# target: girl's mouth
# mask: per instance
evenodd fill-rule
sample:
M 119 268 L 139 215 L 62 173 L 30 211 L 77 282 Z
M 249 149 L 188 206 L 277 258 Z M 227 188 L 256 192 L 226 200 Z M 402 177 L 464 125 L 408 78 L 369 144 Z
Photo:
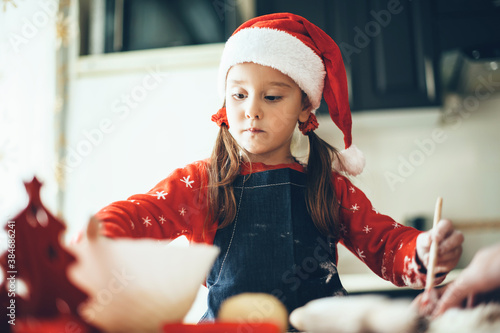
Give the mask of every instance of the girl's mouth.
M 248 131 L 250 133 L 254 133 L 254 134 L 263 132 L 264 131 L 258 128 L 250 127 L 252 128 L 249 128 L 245 131 Z

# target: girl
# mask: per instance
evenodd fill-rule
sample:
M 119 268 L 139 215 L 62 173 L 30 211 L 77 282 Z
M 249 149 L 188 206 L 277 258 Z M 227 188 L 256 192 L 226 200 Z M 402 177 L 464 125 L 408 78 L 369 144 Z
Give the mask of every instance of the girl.
M 425 268 L 428 258 L 430 235 L 402 225 L 375 210 L 365 195 L 342 174 L 356 175 L 362 171 L 364 163 L 362 155 L 351 143 L 351 116 L 348 102 L 346 76 L 340 52 L 333 40 L 320 29 L 303 18 L 292 14 L 280 13 L 255 18 L 240 26 L 227 42 L 221 59 L 219 87 L 225 106 L 211 118 L 221 127 L 210 159 L 196 162 L 176 170 L 147 193 L 133 196 L 127 200 L 114 203 L 100 211 L 97 216 L 102 222 L 102 233 L 109 237 L 147 237 L 172 239 L 184 234 L 191 242 L 205 242 L 220 247 L 220 254 L 207 278 L 208 296 L 208 310 L 204 317 L 207 321 L 216 317 L 221 303 L 230 296 L 244 292 L 264 292 L 277 296 L 290 311 L 316 298 L 346 294 L 337 273 L 337 243 L 343 244 L 379 276 L 399 286 L 423 287 L 425 283 Z M 431 234 L 440 245 L 437 284 L 455 266 L 461 253 L 462 235 L 454 230 L 449 221 L 443 221 Z M 314 133 L 318 125 L 314 112 L 319 106 L 322 98 L 327 102 L 331 118 L 344 134 L 346 151 L 339 153 Z M 290 148 L 293 132 L 297 125 L 302 133 L 308 136 L 310 149 L 307 165 L 302 165 L 292 156 Z

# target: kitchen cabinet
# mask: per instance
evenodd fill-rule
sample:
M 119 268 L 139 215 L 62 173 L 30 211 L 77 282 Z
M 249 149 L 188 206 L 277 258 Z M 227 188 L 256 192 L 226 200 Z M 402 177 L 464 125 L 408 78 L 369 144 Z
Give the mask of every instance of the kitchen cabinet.
M 93 0 L 93 1 L 79 1 L 79 8 L 81 39 L 80 55 L 108 53 L 180 46 L 216 43 L 223 43 L 242 22 L 254 16 L 252 9 L 246 2 L 231 0 L 141 0 Z
M 479 47 L 483 48 L 488 45 L 500 45 L 500 1 L 496 0 L 438 0 L 436 3 L 435 14 L 438 27 L 437 39 L 442 51 L 459 48 L 470 48 Z
M 341 48 L 348 64 L 350 64 L 352 79 L 352 106 L 354 110 L 370 109 L 416 107 L 439 105 L 438 79 L 438 61 L 436 49 L 433 43 L 432 34 L 432 23 L 429 19 L 430 11 L 429 1 L 382 1 L 350 1 L 346 9 L 348 19 L 344 25 L 348 44 L 343 47 L 341 41 Z M 352 45 L 352 50 L 346 47 Z
M 261 15 L 276 12 L 291 12 L 305 17 L 326 31 L 338 44 L 342 52 L 349 80 L 350 104 L 353 111 L 364 110 L 437 106 L 441 105 L 442 84 L 442 55 L 450 51 L 479 54 L 476 58 L 481 57 L 497 58 L 500 47 L 500 0 L 422 0 L 418 1 L 404 0 L 374 0 L 370 1 L 356 0 L 347 1 L 341 0 L 256 0 L 256 14 Z M 326 112 L 325 105 L 318 112 Z
M 257 0 L 257 15 L 281 11 L 291 12 L 305 17 L 326 31 L 338 44 L 342 52 L 348 76 L 350 92 L 350 104 L 353 111 L 361 110 L 431 106 L 440 104 L 437 48 L 434 44 L 433 33 L 434 21 L 430 19 L 432 10 L 429 0 L 414 1 L 378 0 L 371 1 L 313 0 L 307 2 L 296 0 L 275 0 L 271 1 Z

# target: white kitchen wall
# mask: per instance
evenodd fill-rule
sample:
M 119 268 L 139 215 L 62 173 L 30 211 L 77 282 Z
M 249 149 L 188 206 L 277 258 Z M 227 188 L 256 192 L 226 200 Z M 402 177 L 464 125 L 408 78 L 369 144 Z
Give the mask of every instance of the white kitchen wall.
M 90 57 L 80 64 L 92 68 L 92 74 L 81 72 L 73 87 L 72 109 L 68 126 L 68 157 L 64 164 L 67 171 L 67 192 L 65 214 L 72 235 L 84 226 L 90 216 L 112 201 L 124 199 L 130 195 L 147 191 L 174 169 L 190 162 L 209 157 L 218 128 L 209 119 L 220 108 L 216 92 L 216 76 L 217 60 L 208 66 L 199 64 L 206 60 L 201 59 L 188 67 L 171 65 L 163 59 L 155 60 L 150 58 L 133 69 L 108 73 L 109 67 L 96 70 L 100 62 Z M 157 57 L 157 51 L 141 53 Z M 168 49 L 164 58 L 171 56 Z M 126 67 L 131 68 L 131 63 L 127 62 Z M 215 52 L 221 52 L 219 47 Z
M 355 184 L 362 188 L 377 209 L 401 222 L 420 216 L 427 217 L 431 224 L 436 198 L 443 197 L 443 218 L 450 218 L 465 236 L 464 252 L 459 266 L 464 267 L 480 247 L 500 241 L 500 96 L 496 94 L 482 101 L 476 107 L 467 109 L 446 124 L 442 124 L 442 111 L 438 109 L 397 110 L 356 113 L 353 118 L 353 136 L 355 144 L 364 151 L 367 163 L 365 172 L 354 180 Z M 367 268 L 341 248 L 339 272 L 366 272 Z M 322 118 L 318 133 L 326 139 L 333 140 L 340 147 L 340 137 L 336 129 L 327 118 Z M 478 224 L 483 224 L 483 228 L 474 228 Z
M 28 198 L 22 181 L 32 181 L 34 174 L 43 182 L 42 195 L 45 205 L 55 213 L 57 206 L 56 198 L 57 190 L 54 167 L 56 140 L 54 133 L 56 50 L 56 26 L 57 6 L 45 6 L 41 3 L 29 2 L 16 3 L 4 1 L 0 8 L 0 228 L 0 252 L 7 246 L 7 239 L 3 228 L 6 222 L 16 216 L 26 205 Z

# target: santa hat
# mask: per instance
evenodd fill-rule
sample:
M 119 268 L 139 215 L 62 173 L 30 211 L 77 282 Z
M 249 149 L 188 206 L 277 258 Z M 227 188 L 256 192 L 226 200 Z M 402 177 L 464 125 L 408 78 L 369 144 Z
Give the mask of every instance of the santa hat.
M 342 132 L 344 136 L 345 150 L 341 151 L 341 157 L 343 167 L 336 161 L 335 169 L 351 175 L 357 175 L 362 172 L 365 162 L 363 155 L 352 142 L 351 132 L 352 122 L 348 96 L 347 79 L 341 53 L 336 43 L 322 30 L 304 18 L 290 13 L 276 13 L 253 18 L 240 26 L 227 41 L 223 52 L 219 69 L 219 80 L 218 85 L 220 96 L 224 98 L 227 73 L 232 66 L 242 63 L 249 62 L 271 67 L 280 71 L 294 80 L 297 84 L 307 95 L 314 111 L 319 107 L 323 96 L 328 106 L 330 117 Z

